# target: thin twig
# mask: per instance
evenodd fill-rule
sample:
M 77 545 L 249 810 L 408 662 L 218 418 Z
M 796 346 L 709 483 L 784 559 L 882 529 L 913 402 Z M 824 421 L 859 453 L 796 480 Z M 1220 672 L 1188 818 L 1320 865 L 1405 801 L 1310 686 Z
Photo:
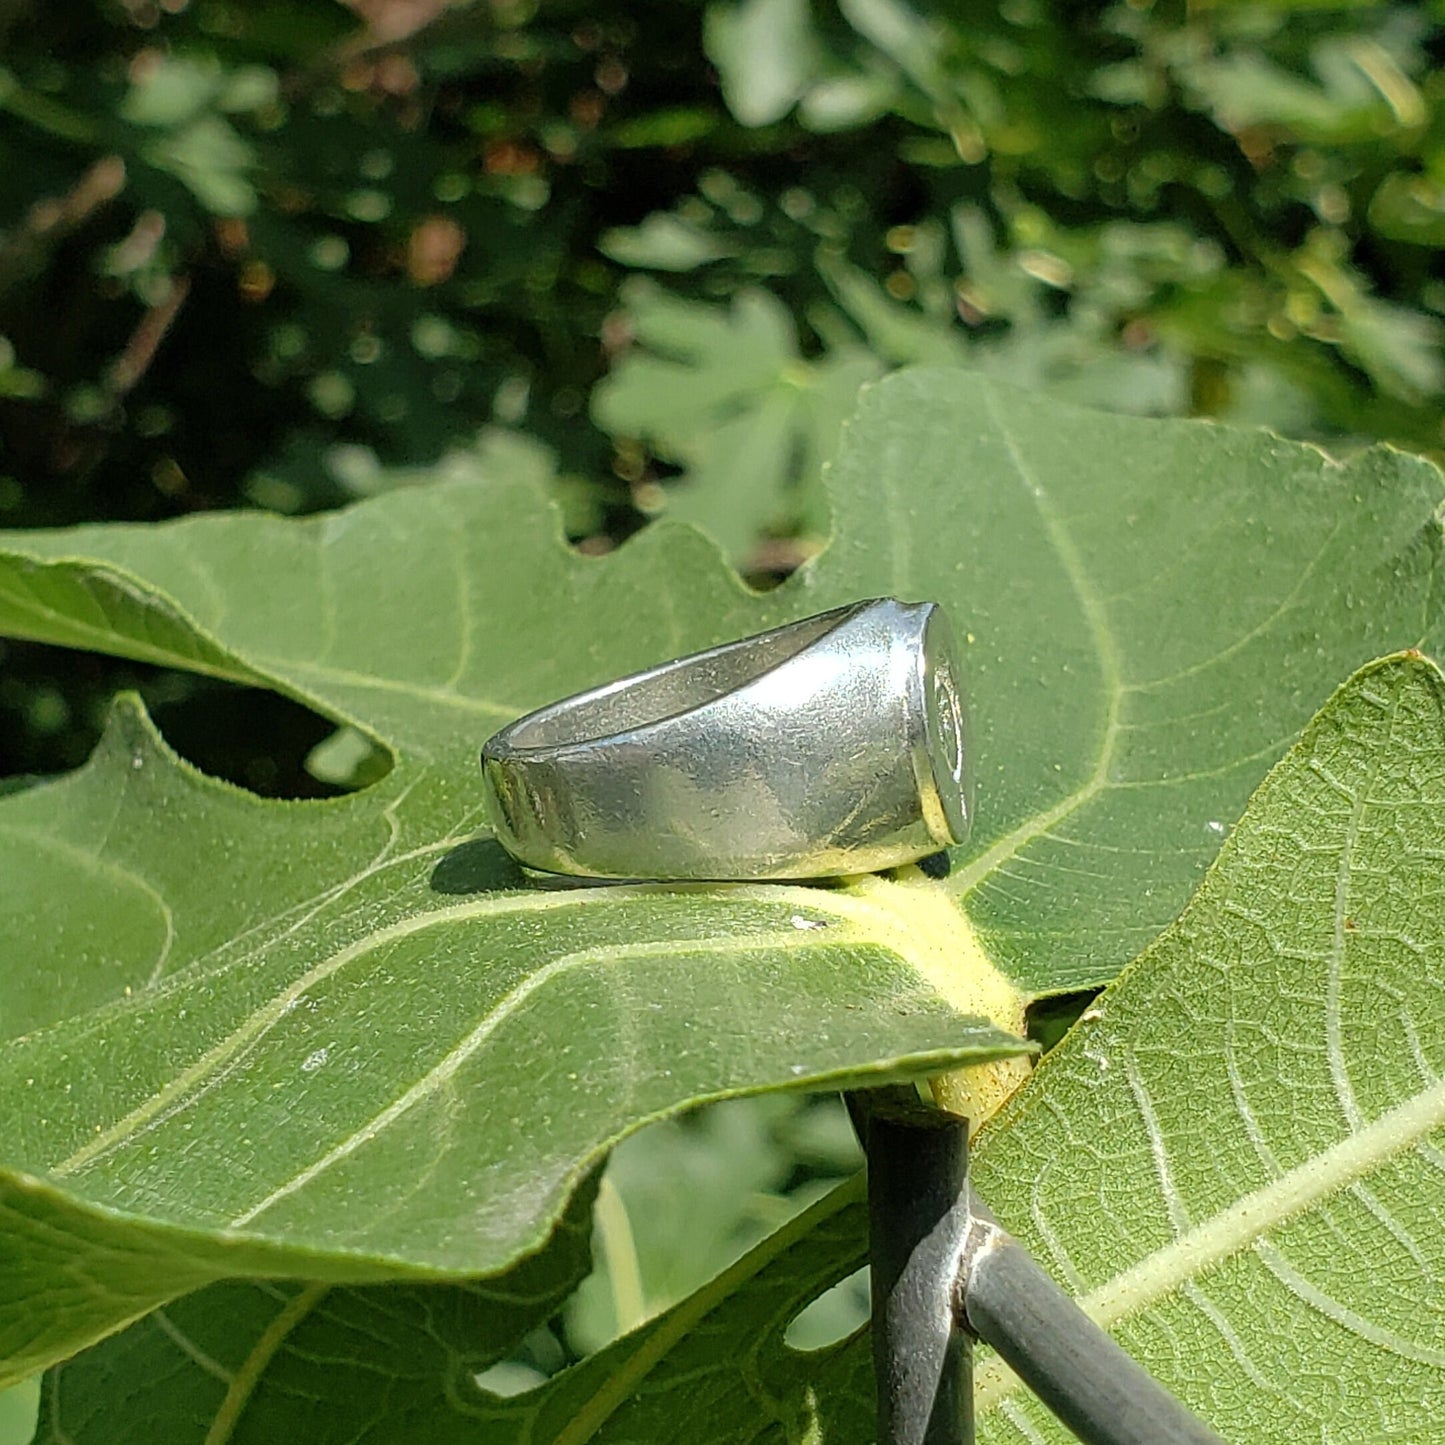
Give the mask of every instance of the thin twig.
M 957 1309 L 960 1320 L 979 1338 L 989 1343 L 1064 1425 L 1088 1445 L 1223 1445 L 1223 1441 L 1135 1361 L 1048 1276 L 1017 1240 L 1003 1230 L 970 1191 L 973 1224 L 958 1274 Z
M 117 397 L 125 396 L 141 379 L 152 363 L 162 342 L 169 331 L 188 295 L 190 287 L 189 278 L 183 274 L 172 277 L 164 300 L 152 306 L 144 313 L 119 356 L 111 363 L 107 378 L 112 393 Z
M 872 1335 L 878 1407 L 877 1438 L 881 1445 L 974 1445 L 970 1341 L 955 1319 L 954 1290 L 958 1263 L 970 1226 L 967 1186 L 968 1121 L 922 1105 L 911 1089 L 869 1091 L 848 1096 L 849 1108 L 867 1156 L 872 1300 Z

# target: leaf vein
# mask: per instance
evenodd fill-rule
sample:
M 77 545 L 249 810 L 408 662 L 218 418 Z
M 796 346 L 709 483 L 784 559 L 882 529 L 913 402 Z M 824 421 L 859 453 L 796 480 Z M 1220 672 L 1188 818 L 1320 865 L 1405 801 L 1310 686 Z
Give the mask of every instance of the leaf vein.
M 203 1445 L 227 1445 L 265 1371 L 286 1340 L 329 1291 L 329 1285 L 311 1284 L 293 1297 L 258 1338 L 252 1350 L 234 1377 L 205 1437 Z
M 1318 1288 L 1290 1263 L 1277 1248 L 1266 1239 L 1254 1241 L 1253 1251 L 1265 1266 L 1290 1292 L 1338 1326 L 1370 1344 L 1415 1362 L 1438 1368 L 1445 1368 L 1445 1351 L 1407 1340 L 1396 1332 L 1369 1320 Z
M 745 942 L 733 937 L 646 941 L 624 945 L 598 945 L 565 953 L 530 973 L 503 997 L 455 1048 L 383 1110 L 326 1153 L 265 1196 L 262 1200 L 230 1221 L 230 1228 L 243 1228 L 273 1206 L 306 1185 L 382 1133 L 415 1106 L 450 1085 L 459 1071 L 501 1026 L 517 1012 L 532 995 L 563 974 L 590 964 L 615 964 L 624 959 L 675 954 L 777 950 L 797 951 L 832 945 L 832 941 L 805 934 L 780 932 L 756 935 Z
M 1184 1235 L 1144 1257 L 1080 1299 L 1082 1309 L 1106 1328 L 1139 1314 L 1175 1290 L 1259 1240 L 1269 1228 L 1289 1221 L 1412 1146 L 1421 1145 L 1429 1133 L 1445 1124 L 1445 1083 L 1444 1079 L 1383 1113 L 1360 1131 L 1350 1134 L 1276 1179 L 1237 1200 Z M 980 1412 L 995 1406 L 1019 1385 L 1003 1363 L 990 1358 L 976 1373 L 976 1399 Z

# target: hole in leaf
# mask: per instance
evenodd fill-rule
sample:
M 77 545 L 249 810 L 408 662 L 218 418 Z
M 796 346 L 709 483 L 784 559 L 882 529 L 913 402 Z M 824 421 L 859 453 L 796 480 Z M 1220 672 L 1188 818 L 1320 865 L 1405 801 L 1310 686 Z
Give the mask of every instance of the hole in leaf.
M 334 796 L 369 785 L 390 771 L 390 757 L 353 732 L 276 693 L 173 670 L 45 645 L 0 640 L 0 778 L 62 774 L 83 765 L 98 742 L 112 698 L 121 690 L 137 690 L 169 746 L 203 772 L 268 798 L 303 799 Z
M 594 1211 L 593 1270 L 563 1307 L 561 1335 L 574 1357 L 583 1358 L 604 1348 L 619 1335 L 686 1298 L 838 1184 L 861 1160 L 839 1098 L 776 1093 L 714 1103 L 650 1124 L 622 1141 L 611 1153 Z
M 784 1342 L 790 1348 L 804 1353 L 825 1349 L 851 1336 L 868 1320 L 870 1306 L 870 1269 L 865 1265 L 817 1297 L 794 1316 L 785 1329 Z
M 341 791 L 355 791 L 379 781 L 390 771 L 391 764 L 388 755 L 363 733 L 347 724 L 333 730 L 310 750 L 304 761 L 305 771 L 316 781 Z
M 475 1377 L 475 1383 L 477 1387 L 493 1395 L 503 1398 L 511 1398 L 524 1393 L 546 1383 L 548 1377 L 530 1365 L 518 1360 L 503 1360 Z
M 15 1445 L 33 1440 L 36 1436 L 41 1396 L 41 1377 L 37 1375 L 5 1388 L 0 1388 L 0 1442 L 11 1442 Z
M 511 1398 L 535 1389 L 572 1362 L 551 1328 L 544 1324 L 531 1331 L 508 1358 L 498 1361 L 472 1377 L 472 1383 L 478 1388 L 498 1397 Z
M 1093 989 L 1057 995 L 1036 1000 L 1026 1011 L 1026 1034 L 1046 1051 L 1053 1048 L 1063 1037 L 1102 990 Z

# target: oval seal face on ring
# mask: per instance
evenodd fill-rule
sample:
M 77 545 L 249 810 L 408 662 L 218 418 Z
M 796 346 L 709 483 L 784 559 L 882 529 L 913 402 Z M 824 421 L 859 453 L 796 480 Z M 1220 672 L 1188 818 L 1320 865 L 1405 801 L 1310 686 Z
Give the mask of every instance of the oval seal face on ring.
M 955 784 L 962 790 L 964 761 L 964 731 L 962 719 L 962 705 L 948 668 L 940 667 L 933 674 L 934 703 L 938 719 L 942 759 L 949 771 Z
M 962 842 L 968 837 L 973 811 L 972 754 L 967 710 L 958 682 L 958 659 L 952 631 L 942 610 L 934 607 L 927 622 L 925 647 L 925 669 L 922 681 L 928 736 L 925 750 L 931 782 L 930 823 L 943 846 Z

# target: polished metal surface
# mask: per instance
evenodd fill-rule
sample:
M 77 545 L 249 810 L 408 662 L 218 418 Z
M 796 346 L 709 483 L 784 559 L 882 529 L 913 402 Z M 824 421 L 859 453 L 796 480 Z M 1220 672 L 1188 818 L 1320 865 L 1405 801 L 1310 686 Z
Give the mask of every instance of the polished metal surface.
M 484 745 L 481 764 L 497 839 L 521 863 L 543 871 L 601 878 L 723 880 L 823 877 L 899 866 L 964 840 L 971 820 L 970 755 L 956 653 L 948 621 L 937 604 L 864 601 L 647 670 L 539 709 L 502 729 Z

